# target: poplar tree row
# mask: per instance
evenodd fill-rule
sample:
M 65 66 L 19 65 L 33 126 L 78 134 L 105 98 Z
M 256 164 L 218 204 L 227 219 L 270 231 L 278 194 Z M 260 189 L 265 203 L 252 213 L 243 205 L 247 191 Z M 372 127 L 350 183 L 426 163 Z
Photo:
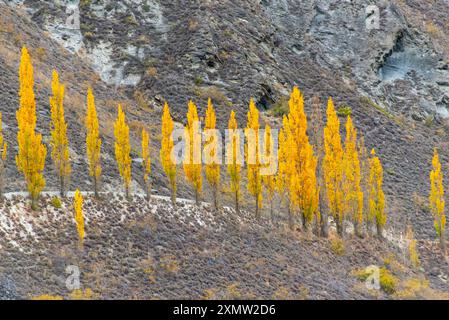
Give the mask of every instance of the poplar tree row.
M 289 224 L 293 228 L 298 217 L 303 230 L 312 230 L 323 237 L 328 235 L 328 217 L 332 216 L 339 235 L 344 237 L 346 220 L 352 222 L 355 234 L 361 236 L 374 230 L 381 237 L 387 220 L 383 187 L 383 172 L 382 165 L 374 150 L 368 156 L 363 137 L 358 138 L 356 129 L 349 115 L 346 120 L 344 142 L 340 134 L 340 121 L 331 98 L 327 101 L 326 126 L 320 112 L 319 102 L 312 100 L 312 127 L 308 128 L 303 95 L 295 86 L 289 100 L 289 113 L 283 117 L 278 139 L 278 148 L 274 151 L 275 142 L 270 125 L 266 123 L 261 140 L 264 145 L 259 145 L 260 114 L 254 102 L 250 100 L 246 126 L 245 137 L 241 137 L 235 112 L 231 111 L 228 125 L 231 135 L 226 149 L 228 186 L 234 200 L 235 210 L 239 212 L 241 205 L 243 173 L 246 168 L 246 187 L 254 202 L 256 219 L 261 217 L 264 195 L 269 206 L 270 217 L 274 221 L 274 200 L 279 199 L 280 205 L 286 208 Z M 46 185 L 43 173 L 47 151 L 42 141 L 42 135 L 36 132 L 36 108 L 34 90 L 33 66 L 27 49 L 23 47 L 19 71 L 19 93 L 20 101 L 16 116 L 18 124 L 16 166 L 24 176 L 33 209 L 37 208 L 39 195 Z M 183 165 L 184 176 L 194 190 L 196 203 L 200 201 L 203 188 L 203 172 L 212 194 L 214 208 L 218 210 L 222 174 L 216 127 L 216 114 L 210 98 L 204 120 L 205 145 L 210 159 L 203 165 L 194 140 L 195 132 L 201 131 L 197 107 L 191 100 L 188 104 L 187 119 L 184 134 L 188 139 Z M 59 81 L 58 73 L 53 70 L 51 86 L 50 108 L 51 114 L 50 131 L 51 158 L 58 178 L 60 195 L 64 198 L 70 178 L 71 169 L 68 138 L 64 112 L 64 86 Z M 86 133 L 86 155 L 94 193 L 98 198 L 101 173 L 101 140 L 93 90 L 88 87 L 85 123 Z M 114 147 L 116 162 L 126 195 L 129 199 L 132 178 L 129 133 L 129 128 L 123 108 L 119 104 L 114 129 L 115 142 Z M 160 160 L 170 186 L 172 203 L 176 205 L 177 181 L 177 165 L 171 157 L 174 146 L 173 134 L 174 124 L 168 104 L 165 103 L 162 116 Z M 435 150 L 431 175 L 430 208 L 434 216 L 435 229 L 443 245 L 445 236 L 444 191 L 438 154 Z M 141 151 L 143 180 L 148 201 L 151 195 L 151 174 L 150 135 L 144 128 L 141 133 Z M 84 224 L 81 193 L 77 189 L 74 200 L 75 215 L 81 244 L 84 237 Z M 0 192 L 2 191 L 8 146 L 3 137 L 0 112 Z M 270 174 L 261 173 L 277 159 L 277 171 Z M 247 164 L 245 169 L 240 160 L 243 156 Z
M 307 119 L 304 109 L 304 99 L 299 89 L 294 87 L 289 102 L 289 113 L 283 117 L 277 152 L 278 167 L 277 174 L 261 175 L 262 170 L 274 160 L 272 129 L 269 124 L 265 125 L 262 147 L 259 143 L 251 144 L 247 136 L 245 140 L 246 181 L 248 193 L 254 198 L 255 218 L 260 218 L 264 193 L 270 208 L 270 215 L 273 220 L 275 194 L 287 208 L 289 224 L 293 229 L 296 217 L 300 216 L 302 228 L 306 230 L 312 228 L 319 234 L 327 236 L 328 211 L 333 218 L 339 235 L 344 236 L 344 220 L 352 221 L 357 235 L 363 236 L 363 225 L 369 231 L 375 226 L 377 235 L 381 236 L 387 219 L 385 211 L 385 199 L 382 187 L 383 179 L 382 165 L 374 150 L 368 158 L 363 139 L 357 139 L 357 132 L 349 115 L 346 122 L 346 137 L 343 143 L 340 134 L 340 123 L 331 98 L 328 102 L 327 113 L 327 123 L 324 129 L 323 139 L 314 146 L 309 142 Z M 228 129 L 232 132 L 229 146 L 226 146 L 228 154 L 227 172 L 229 177 L 229 186 L 234 198 L 236 212 L 240 208 L 242 173 L 240 137 L 234 110 L 229 119 Z M 194 125 L 199 122 L 197 106 L 189 100 L 187 116 L 186 135 L 190 137 L 183 168 L 186 179 L 191 185 L 195 193 L 195 199 L 198 204 L 202 189 L 202 165 L 194 161 Z M 169 158 L 174 146 L 172 134 L 174 125 L 167 102 L 162 114 L 162 141 L 160 155 L 164 170 L 170 183 L 173 203 L 176 198 L 176 164 Z M 205 176 L 212 190 L 214 207 L 218 206 L 217 195 L 220 182 L 220 162 L 217 160 L 204 166 Z M 259 112 L 251 98 L 249 105 L 246 128 L 255 135 L 252 141 L 259 141 L 260 127 Z M 204 133 L 208 133 L 207 129 L 215 129 L 216 119 L 212 103 L 209 98 L 205 119 Z M 218 142 L 218 138 L 210 134 L 205 140 L 205 145 Z M 249 151 L 251 147 L 256 159 L 248 161 Z M 324 152 L 314 152 L 323 147 Z M 218 148 L 210 148 L 215 154 Z M 323 153 L 322 159 L 318 158 Z

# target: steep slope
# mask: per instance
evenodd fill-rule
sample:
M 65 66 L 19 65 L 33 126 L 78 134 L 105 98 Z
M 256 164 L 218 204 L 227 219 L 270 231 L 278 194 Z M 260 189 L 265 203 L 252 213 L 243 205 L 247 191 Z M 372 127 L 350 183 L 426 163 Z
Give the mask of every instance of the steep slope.
M 270 110 L 297 83 L 309 101 L 314 94 L 321 98 L 323 107 L 328 96 L 334 96 L 337 105 L 349 105 L 352 109 L 356 124 L 366 138 L 368 147 L 376 147 L 385 168 L 385 185 L 388 203 L 389 224 L 400 232 L 406 220 L 412 221 L 419 238 L 434 239 L 431 215 L 414 199 L 425 198 L 429 192 L 428 175 L 433 147 L 445 148 L 448 138 L 444 119 L 447 115 L 448 50 L 447 18 L 443 13 L 449 10 L 447 1 L 438 0 L 432 5 L 416 1 L 388 1 L 377 3 L 380 16 L 378 29 L 367 29 L 367 7 L 375 1 L 307 1 L 154 1 L 132 0 L 112 1 L 80 1 L 80 33 L 71 33 L 56 26 L 66 20 L 67 1 L 6 1 L 15 10 L 20 7 L 28 12 L 28 16 L 61 44 L 85 59 L 100 75 L 103 80 L 141 103 L 130 104 L 129 112 L 136 116 L 136 125 L 149 122 L 157 127 L 162 100 L 166 99 L 173 108 L 175 119 L 183 123 L 187 100 L 192 97 L 204 107 L 207 96 L 211 96 L 218 107 L 219 122 L 223 127 L 231 109 L 235 108 L 242 126 L 246 112 L 248 98 L 255 97 L 260 110 Z M 156 170 L 156 188 L 166 193 L 160 171 Z M 189 188 L 181 188 L 182 195 L 192 195 Z M 106 175 L 113 175 L 111 159 L 106 159 L 112 168 Z M 443 163 L 447 162 L 448 156 L 442 151 Z M 267 115 L 267 121 L 278 121 Z M 98 94 L 110 95 L 110 90 Z M 150 105 L 154 113 L 145 110 Z
M 87 196 L 85 201 L 86 233 L 83 251 L 78 250 L 77 234 L 70 201 L 64 201 L 60 209 L 53 207 L 49 196 L 44 197 L 42 211 L 38 214 L 29 213 L 22 197 L 15 196 L 1 204 L 0 237 L 0 250 L 2 257 L 0 264 L 0 298 L 28 298 L 48 294 L 70 298 L 74 269 L 79 270 L 81 290 L 92 289 L 94 298 L 109 299 L 237 299 L 275 298 L 286 299 L 387 299 L 403 297 L 412 298 L 449 298 L 448 274 L 449 266 L 438 253 L 439 249 L 427 241 L 420 241 L 418 247 L 421 255 L 422 269 L 414 271 L 410 268 L 405 248 L 373 239 L 366 241 L 347 239 L 343 245 L 309 235 L 289 231 L 286 220 L 277 218 L 275 225 L 264 219 L 258 223 L 246 211 L 239 214 L 228 208 L 213 213 L 209 205 L 194 206 L 191 201 L 179 201 L 175 209 L 168 199 L 154 198 L 150 204 L 142 197 L 136 197 L 129 203 L 121 195 L 107 194 L 104 201 L 99 202 Z M 396 294 L 388 295 L 382 290 L 369 290 L 363 281 L 357 279 L 354 273 L 371 265 L 388 268 L 397 280 Z M 421 283 L 421 279 L 428 279 L 429 285 L 419 285 L 407 290 L 407 282 Z

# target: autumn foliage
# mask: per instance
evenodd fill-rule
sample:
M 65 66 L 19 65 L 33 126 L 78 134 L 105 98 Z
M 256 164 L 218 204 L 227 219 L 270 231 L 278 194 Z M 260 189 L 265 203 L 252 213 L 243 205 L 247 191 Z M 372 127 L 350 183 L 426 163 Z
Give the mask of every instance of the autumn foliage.
M 52 150 L 51 155 L 59 181 L 60 197 L 64 197 L 68 180 L 70 179 L 71 167 L 69 155 L 69 150 L 67 134 L 67 125 L 65 121 L 64 110 L 64 86 L 59 81 L 59 74 L 54 70 L 52 75 L 53 77 L 51 85 L 52 95 L 50 98 L 51 122 L 50 131 L 51 129 L 51 136 L 50 143 Z
M 443 179 L 443 175 L 441 170 L 441 166 L 438 153 L 436 147 L 434 150 L 434 155 L 432 161 L 432 169 L 430 173 L 430 185 L 431 185 L 429 197 L 430 210 L 433 215 L 434 219 L 434 226 L 442 247 L 445 248 L 445 228 L 446 224 L 445 207 L 444 192 Z
M 119 173 L 122 179 L 125 191 L 125 194 L 128 199 L 130 195 L 129 192 L 131 181 L 131 155 L 130 157 L 131 148 L 129 140 L 129 127 L 126 122 L 125 114 L 122 109 L 122 107 L 119 103 L 118 109 L 118 113 L 117 118 L 114 124 L 115 148 L 115 155 Z
M 75 191 L 74 198 L 74 204 L 73 202 L 74 210 L 74 216 L 77 228 L 78 235 L 79 239 L 79 244 L 82 249 L 85 235 L 84 221 L 83 206 L 83 197 L 80 191 L 78 189 Z
M 168 178 L 171 190 L 171 199 L 173 204 L 176 205 L 176 193 L 177 189 L 176 176 L 176 166 L 175 162 L 171 159 L 171 154 L 174 144 L 172 133 L 174 128 L 174 124 L 170 112 L 169 107 L 167 103 L 165 103 L 163 111 L 162 120 L 161 136 L 162 135 L 160 154 L 160 159 L 163 169 L 165 173 Z
M 94 191 L 97 198 L 99 197 L 98 188 L 100 178 L 102 170 L 101 163 L 101 147 L 102 143 L 99 132 L 99 125 L 95 103 L 94 95 L 91 88 L 89 86 L 87 94 L 87 111 L 85 121 L 85 125 L 87 133 L 86 136 L 86 149 L 87 157 L 89 168 L 89 174 L 93 179 Z
M 206 179 L 209 184 L 211 188 L 213 198 L 213 202 L 215 210 L 219 209 L 218 208 L 218 196 L 220 180 L 220 166 L 219 141 L 219 137 L 216 128 L 216 116 L 215 111 L 210 98 L 208 100 L 208 106 L 206 111 L 205 124 L 205 128 L 207 136 L 205 138 L 204 156 L 205 166 L 205 173 Z
M 16 164 L 18 169 L 24 176 L 32 202 L 32 208 L 37 210 L 37 203 L 39 196 L 45 185 L 45 180 L 43 174 L 47 150 L 42 141 L 42 135 L 35 132 L 36 126 L 36 107 L 34 91 L 34 83 L 33 68 L 28 51 L 25 47 L 22 50 L 19 73 L 19 82 L 20 86 L 19 90 L 20 104 L 19 108 L 16 113 L 19 130 L 17 134 L 18 150 L 16 157 Z
M 202 190 L 202 178 L 201 139 L 201 131 L 196 105 L 190 100 L 188 104 L 187 120 L 187 124 L 184 130 L 186 145 L 183 167 L 186 179 L 192 186 L 194 190 L 196 204 L 199 204 L 200 195 Z
M 236 212 L 240 212 L 241 182 L 242 158 L 243 156 L 241 150 L 242 147 L 240 141 L 241 140 L 240 133 L 237 129 L 238 129 L 238 125 L 234 111 L 231 111 L 230 117 L 228 122 L 229 144 L 226 151 L 227 153 L 226 158 L 230 160 L 228 160 L 227 171 L 229 176 L 230 182 L 230 190 L 233 195 L 234 199 L 234 204 Z

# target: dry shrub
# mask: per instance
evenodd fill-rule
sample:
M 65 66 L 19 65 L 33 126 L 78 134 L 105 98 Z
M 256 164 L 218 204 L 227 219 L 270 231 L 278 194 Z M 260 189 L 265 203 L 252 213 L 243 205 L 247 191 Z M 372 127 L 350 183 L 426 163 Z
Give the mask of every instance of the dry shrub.
M 179 272 L 180 268 L 179 264 L 175 256 L 171 255 L 168 255 L 161 258 L 159 263 L 160 267 L 168 273 L 171 274 L 176 274 Z

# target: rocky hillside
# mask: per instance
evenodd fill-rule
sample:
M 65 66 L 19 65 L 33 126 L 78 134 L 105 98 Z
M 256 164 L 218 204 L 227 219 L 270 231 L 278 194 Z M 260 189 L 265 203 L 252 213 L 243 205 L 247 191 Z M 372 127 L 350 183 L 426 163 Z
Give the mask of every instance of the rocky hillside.
M 391 225 L 396 226 L 407 220 L 413 221 L 418 237 L 433 238 L 432 221 L 416 199 L 427 196 L 430 161 L 433 147 L 444 148 L 448 140 L 446 122 L 449 101 L 448 38 L 447 31 L 449 3 L 443 0 L 431 2 L 413 1 L 257 1 L 179 1 L 132 0 L 112 1 L 82 0 L 74 9 L 65 1 L 42 1 L 14 0 L 2 5 L 2 59 L 6 60 L 1 73 L 3 103 L 1 107 L 6 114 L 5 121 L 11 128 L 9 139 L 14 137 L 14 110 L 17 104 L 17 78 L 18 50 L 24 43 L 36 50 L 36 67 L 42 79 L 37 78 L 41 127 L 44 132 L 48 117 L 48 85 L 51 67 L 58 68 L 69 88 L 67 106 L 71 119 L 80 119 L 83 110 L 85 86 L 90 82 L 96 90 L 104 134 L 110 136 L 116 103 L 124 100 L 131 120 L 132 133 L 136 134 L 142 126 L 149 126 L 154 136 L 156 158 L 161 104 L 167 99 L 177 120 L 183 124 L 187 99 L 192 98 L 204 108 L 206 98 L 210 96 L 218 108 L 219 124 L 224 125 L 231 109 L 235 109 L 243 126 L 249 97 L 254 97 L 260 110 L 265 111 L 266 121 L 277 123 L 278 118 L 270 116 L 270 109 L 281 107 L 293 85 L 299 85 L 307 99 L 307 109 L 314 94 L 320 98 L 324 109 L 327 96 L 333 96 L 338 106 L 347 105 L 352 109 L 356 125 L 365 136 L 369 148 L 376 147 L 385 168 L 385 181 Z M 74 153 L 78 155 L 80 175 L 73 178 L 73 183 L 82 187 L 88 185 L 81 153 L 82 134 L 77 120 L 71 126 Z M 375 3 L 379 8 L 379 29 L 368 28 L 366 8 Z M 114 188 L 115 172 L 112 159 L 105 157 L 105 188 Z M 162 194 L 168 193 L 159 171 L 155 169 L 155 188 Z M 79 9 L 79 29 L 67 29 L 67 21 Z M 138 188 L 141 181 L 136 166 L 134 187 Z M 181 186 L 181 195 L 191 196 L 191 191 Z M 17 189 L 14 181 L 9 186 L 12 191 Z M 443 161 L 447 160 L 446 153 L 442 152 Z M 12 165 L 11 174 L 16 174 Z M 48 188 L 53 188 L 51 179 Z
M 105 194 L 100 202 L 87 196 L 84 204 L 86 221 L 86 236 L 83 250 L 79 251 L 76 228 L 70 200 L 63 202 L 59 209 L 53 206 L 49 195 L 44 197 L 41 213 L 28 212 L 28 205 L 21 196 L 14 195 L 1 204 L 0 229 L 0 298 L 31 298 L 46 294 L 73 299 L 70 277 L 74 275 L 74 268 L 79 271 L 80 287 L 83 291 L 91 289 L 90 298 L 113 299 L 260 299 L 387 299 L 396 298 L 449 299 L 448 264 L 440 254 L 437 245 L 427 241 L 420 241 L 418 245 L 423 267 L 415 271 L 410 267 L 405 246 L 398 239 L 394 242 L 364 241 L 349 239 L 342 243 L 333 238 L 329 240 L 290 231 L 285 218 L 277 217 L 274 225 L 264 219 L 256 223 L 248 212 L 238 214 L 227 208 L 215 213 L 206 203 L 197 208 L 191 201 L 180 200 L 174 209 L 168 199 L 155 197 L 150 204 L 142 197 L 136 196 L 130 203 L 118 194 Z M 386 269 L 393 278 L 393 293 L 387 286 L 380 290 L 369 290 L 358 274 L 371 264 Z
M 67 88 L 65 104 L 73 163 L 72 187 L 87 190 L 91 187 L 84 155 L 84 131 L 85 93 L 90 84 L 94 89 L 104 143 L 102 190 L 115 193 L 120 185 L 113 157 L 112 125 L 118 102 L 124 106 L 131 128 L 133 151 L 133 191 L 140 192 L 142 178 L 139 172 L 138 135 L 142 127 L 150 128 L 153 144 L 153 159 L 158 159 L 161 109 L 164 100 L 168 101 L 178 126 L 184 124 L 188 98 L 196 101 L 203 116 L 207 97 L 213 98 L 221 128 L 225 125 L 232 108 L 237 112 L 240 126 L 245 126 L 248 99 L 253 96 L 266 121 L 278 126 L 279 115 L 285 108 L 285 99 L 293 85 L 298 85 L 306 97 L 306 110 L 310 110 L 312 96 L 319 97 L 324 112 L 326 97 L 332 96 L 337 106 L 350 106 L 356 126 L 363 135 L 369 148 L 375 147 L 384 167 L 384 187 L 386 193 L 389 231 L 393 239 L 401 239 L 406 220 L 412 223 L 425 260 L 423 275 L 429 278 L 433 289 L 447 291 L 447 273 L 440 274 L 448 265 L 438 264 L 431 255 L 435 233 L 426 201 L 429 188 L 428 177 L 433 148 L 438 146 L 444 167 L 448 164 L 449 72 L 449 2 L 445 0 L 342 1 L 338 0 L 200 0 L 178 1 L 140 0 L 59 0 L 0 0 L 0 110 L 3 114 L 4 133 L 11 147 L 8 160 L 6 190 L 12 192 L 24 190 L 24 184 L 14 165 L 18 81 L 19 49 L 26 44 L 32 54 L 35 74 L 39 129 L 48 143 L 50 72 L 56 68 Z M 254 232 L 238 234 L 243 243 L 228 243 L 230 250 L 252 254 L 250 249 L 254 244 L 273 253 L 252 258 L 267 260 L 267 270 L 239 273 L 247 262 L 243 257 L 236 258 L 235 276 L 225 279 L 224 274 L 217 274 L 218 283 L 205 283 L 195 292 L 195 286 L 166 292 L 141 288 L 135 290 L 146 297 L 198 297 L 206 288 L 215 288 L 223 295 L 223 287 L 263 274 L 276 284 L 265 287 L 261 282 L 250 290 L 255 296 L 268 297 L 278 288 L 289 286 L 294 276 L 299 277 L 311 292 L 309 297 L 368 297 L 354 289 L 358 281 L 348 276 L 348 271 L 366 264 L 367 260 L 379 263 L 388 252 L 397 252 L 397 247 L 390 244 L 351 242 L 347 244 L 350 255 L 337 259 L 338 268 L 331 262 L 332 252 L 327 241 L 318 239 L 286 240 L 277 236 L 270 226 L 257 225 Z M 193 243 L 209 239 L 211 246 L 222 241 L 221 234 L 195 233 L 191 235 L 179 225 L 174 227 L 184 236 L 172 239 L 168 246 L 180 246 L 187 237 Z M 214 262 L 207 257 L 184 275 L 188 279 L 209 279 L 206 272 L 215 272 Z M 153 161 L 154 192 L 167 196 L 168 190 L 158 161 Z M 49 157 L 46 166 L 47 191 L 55 190 L 57 185 Z M 133 246 L 141 246 L 139 232 L 129 233 L 125 227 L 119 227 L 120 237 L 131 236 Z M 273 258 L 283 246 L 301 249 L 292 256 Z M 13 256 L 21 250 L 11 242 L 7 243 L 14 248 L 4 266 L 12 266 L 20 259 Z M 179 195 L 192 199 L 192 192 L 180 178 Z M 18 287 L 16 293 L 21 296 L 45 293 Z M 319 282 L 317 275 L 327 269 L 336 271 L 328 274 L 329 281 Z M 143 259 L 141 251 L 130 264 L 138 274 L 137 262 Z M 49 292 L 65 294 L 55 283 L 47 287 Z M 32 253 L 20 253 L 25 262 L 35 258 Z M 156 260 L 167 254 L 178 256 L 182 254 L 174 250 L 158 255 Z M 230 253 L 222 262 L 232 266 L 234 259 Z M 101 294 L 106 297 L 125 296 L 118 288 L 117 293 Z M 68 218 L 61 230 L 73 230 Z M 289 268 L 305 268 L 286 277 Z M 267 243 L 265 227 L 276 244 Z M 33 249 L 40 242 L 25 237 Z M 112 281 L 121 265 L 117 264 L 111 272 Z M 229 225 L 217 230 L 234 230 L 234 221 Z M 129 289 L 134 282 L 124 281 L 119 284 Z M 402 280 L 406 279 L 411 271 L 406 266 Z M 150 210 L 163 213 L 168 209 L 157 207 Z M 52 239 L 49 235 L 44 242 L 51 248 Z M 105 221 L 104 230 L 108 230 L 112 221 Z M 132 204 L 129 210 L 140 210 L 137 204 Z M 167 228 L 180 222 L 164 222 Z M 142 211 L 142 220 L 152 216 Z M 325 259 L 315 267 L 315 259 Z M 378 20 L 378 27 L 367 23 Z M 292 294 L 298 294 L 295 288 L 289 287 Z M 151 249 L 160 245 L 155 239 Z M 117 250 L 126 250 L 121 242 Z M 23 276 L 13 272 L 13 278 Z M 229 219 L 218 215 L 217 220 Z

